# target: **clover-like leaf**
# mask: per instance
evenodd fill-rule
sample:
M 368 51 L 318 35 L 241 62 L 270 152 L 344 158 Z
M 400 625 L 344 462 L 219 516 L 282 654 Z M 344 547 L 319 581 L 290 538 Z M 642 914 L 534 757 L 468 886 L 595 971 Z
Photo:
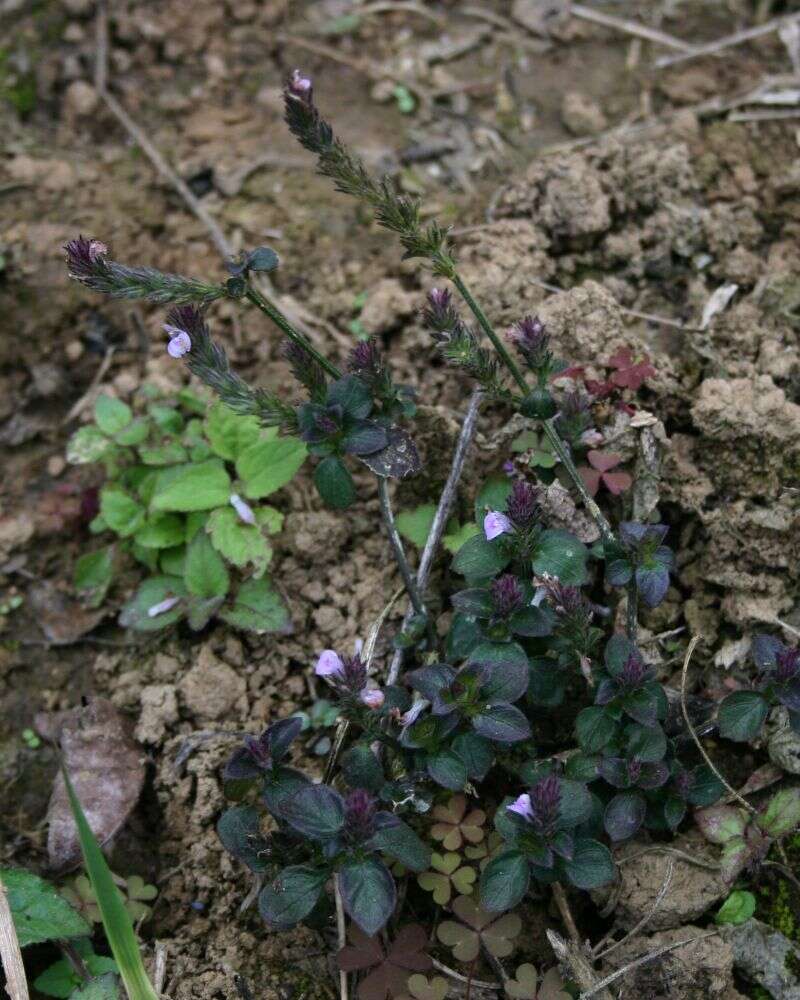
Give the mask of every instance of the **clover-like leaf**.
M 571 994 L 566 991 L 565 985 L 557 966 L 553 967 L 540 979 L 534 966 L 529 963 L 524 963 L 517 968 L 515 977 L 507 980 L 504 985 L 506 995 L 514 1000 L 571 1000 Z
M 447 853 L 443 855 L 434 852 L 431 857 L 431 870 L 420 874 L 417 879 L 418 883 L 423 890 L 432 893 L 434 901 L 440 905 L 446 905 L 450 900 L 454 890 L 464 896 L 472 893 L 477 876 L 474 868 L 461 864 L 461 859 L 457 853 Z
M 405 994 L 409 979 L 409 972 L 420 973 L 432 969 L 432 961 L 426 953 L 427 935 L 423 927 L 417 924 L 408 925 L 402 928 L 386 950 L 378 937 L 370 937 L 354 923 L 348 933 L 349 944 L 338 953 L 338 967 L 345 972 L 373 970 L 360 982 L 358 993 L 359 1000 L 384 1000 L 388 997 L 398 998 Z
M 469 844 L 478 844 L 484 839 L 485 833 L 483 827 L 486 821 L 486 814 L 478 808 L 466 813 L 467 799 L 461 792 L 450 798 L 447 804 L 436 806 L 432 814 L 437 823 L 430 829 L 431 836 L 436 840 L 441 842 L 446 851 L 458 851 L 466 840 Z
M 437 935 L 442 943 L 450 948 L 455 958 L 464 962 L 469 962 L 475 959 L 479 953 L 482 944 L 493 957 L 501 958 L 508 956 L 514 949 L 514 941 L 521 931 L 522 921 L 516 914 L 492 914 L 481 908 L 475 900 L 466 896 L 459 896 L 454 902 L 452 908 L 459 921 L 444 920 L 437 929 Z
M 409 977 L 407 984 L 408 994 L 403 996 L 402 1000 L 445 1000 L 449 989 L 448 982 L 443 977 L 435 976 L 430 979 L 420 974 L 416 974 Z

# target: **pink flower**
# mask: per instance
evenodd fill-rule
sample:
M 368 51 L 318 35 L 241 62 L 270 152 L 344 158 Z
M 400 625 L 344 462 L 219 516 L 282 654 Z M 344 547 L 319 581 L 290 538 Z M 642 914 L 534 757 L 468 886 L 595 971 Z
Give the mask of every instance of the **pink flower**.
M 489 511 L 484 518 L 484 531 L 486 539 L 490 541 L 502 534 L 513 532 L 513 525 L 509 518 L 503 513 L 494 511 Z
M 378 710 L 383 706 L 385 699 L 384 693 L 378 688 L 364 689 L 360 695 L 360 699 L 365 706 L 372 710 Z
M 403 728 L 411 726 L 419 717 L 425 709 L 429 706 L 430 702 L 424 699 L 417 699 L 412 705 L 400 718 L 400 722 Z
M 171 338 L 167 346 L 167 350 L 170 356 L 177 359 L 180 358 L 191 350 L 192 344 L 189 334 L 184 330 L 166 323 L 164 328 Z
M 148 608 L 147 612 L 148 618 L 153 618 L 170 610 L 180 602 L 181 598 L 177 596 L 169 597 L 155 604 Z
M 91 262 L 94 263 L 98 258 L 108 254 L 109 253 L 109 249 L 107 245 L 101 241 L 96 239 L 89 240 L 88 255 Z
M 234 493 L 230 495 L 229 502 L 243 523 L 250 525 L 256 525 L 256 520 L 255 515 L 252 509 L 239 495 Z
M 312 91 L 312 82 L 310 78 L 304 77 L 298 69 L 294 69 L 291 74 L 288 81 L 288 90 L 291 95 L 306 102 L 310 102 Z
M 342 660 L 336 652 L 328 649 L 323 651 L 319 657 L 315 669 L 315 675 L 322 677 L 326 677 L 343 676 L 343 670 L 344 666 Z
M 507 806 L 507 810 L 517 814 L 526 819 L 532 819 L 534 814 L 532 809 L 530 795 L 528 794 L 521 794 L 514 802 Z

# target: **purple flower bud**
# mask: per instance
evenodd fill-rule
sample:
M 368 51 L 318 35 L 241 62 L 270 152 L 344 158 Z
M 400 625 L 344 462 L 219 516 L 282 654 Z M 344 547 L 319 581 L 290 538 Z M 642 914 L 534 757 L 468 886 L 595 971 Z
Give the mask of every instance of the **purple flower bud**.
M 486 539 L 490 541 L 502 534 L 513 532 L 514 526 L 506 515 L 501 512 L 489 511 L 484 518 L 484 531 Z
M 177 605 L 182 599 L 178 596 L 172 596 L 174 597 L 169 597 L 149 607 L 147 611 L 148 618 L 153 618 L 169 611 Z
M 367 680 L 367 670 L 366 666 L 362 661 L 359 654 L 356 654 L 352 657 L 345 657 L 343 661 L 343 680 L 346 687 L 349 692 L 354 695 L 360 695 L 366 686 Z
M 374 339 L 370 338 L 358 343 L 350 353 L 347 367 L 350 372 L 356 374 L 367 374 L 374 375 L 380 372 L 381 366 L 380 350 Z
M 518 349 L 532 367 L 537 368 L 543 367 L 550 359 L 548 353 L 549 339 L 544 324 L 536 317 L 528 315 L 510 329 L 507 334 L 508 338 Z
M 251 735 L 245 735 L 243 739 L 244 745 L 254 762 L 260 767 L 267 770 L 272 764 L 269 739 L 266 731 L 259 737 L 255 737 Z
M 632 653 L 628 658 L 622 670 L 617 678 L 617 682 L 618 686 L 626 690 L 634 690 L 640 687 L 650 674 L 644 662 L 639 655 Z
M 511 804 L 507 808 L 508 812 L 513 812 L 531 822 L 534 818 L 530 795 L 526 794 L 522 794 Z
M 164 324 L 164 328 L 171 338 L 167 346 L 167 350 L 170 356 L 177 359 L 180 358 L 191 350 L 192 344 L 189 334 L 185 331 L 171 324 Z
M 492 582 L 491 591 L 496 613 L 500 618 L 506 618 L 522 605 L 523 597 L 523 590 L 517 578 L 512 574 L 505 574 Z
M 452 293 L 446 289 L 432 288 L 428 294 L 428 300 L 431 309 L 439 312 L 443 312 L 449 309 L 452 301 Z
M 514 526 L 522 530 L 530 528 L 541 514 L 541 508 L 538 502 L 539 492 L 536 487 L 522 480 L 516 480 L 513 485 L 511 493 L 507 502 L 507 514 Z
M 372 710 L 378 710 L 383 706 L 385 699 L 384 692 L 377 688 L 369 688 L 361 691 L 360 695 L 360 699 L 365 706 Z
M 256 525 L 256 518 L 252 508 L 236 493 L 230 495 L 229 502 L 243 523 L 250 525 Z
M 504 473 L 509 476 L 513 476 L 516 471 L 516 466 L 512 460 L 508 460 L 504 462 L 502 468 Z
M 304 77 L 298 69 L 294 69 L 290 75 L 287 82 L 287 91 L 289 95 L 307 104 L 311 104 L 313 97 L 313 90 L 312 81 L 309 77 Z
M 81 235 L 76 239 L 68 241 L 64 246 L 67 256 L 68 273 L 73 278 L 84 283 L 90 282 L 99 272 L 103 272 L 105 265 L 102 258 L 110 252 L 108 246 L 100 240 L 87 238 Z
M 323 651 L 319 657 L 315 669 L 315 675 L 330 678 L 337 677 L 343 678 L 344 665 L 341 659 L 335 651 L 327 649 Z
M 549 775 L 536 783 L 531 790 L 530 799 L 534 823 L 540 831 L 548 833 L 554 832 L 555 826 L 558 820 L 561 800 L 561 781 L 557 775 Z
M 800 651 L 789 647 L 784 647 L 776 652 L 776 663 L 773 677 L 776 683 L 781 684 L 786 684 L 796 679 L 800 669 Z
M 365 789 L 355 789 L 347 795 L 344 802 L 345 822 L 345 829 L 350 840 L 357 842 L 365 840 L 373 833 L 376 808 L 376 801 Z

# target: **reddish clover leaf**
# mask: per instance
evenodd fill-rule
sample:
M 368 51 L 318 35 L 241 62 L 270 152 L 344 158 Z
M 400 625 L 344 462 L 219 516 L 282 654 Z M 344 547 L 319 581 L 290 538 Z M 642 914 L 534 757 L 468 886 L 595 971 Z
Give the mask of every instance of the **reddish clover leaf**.
M 578 470 L 589 493 L 593 496 L 597 493 L 602 483 L 612 495 L 618 495 L 630 488 L 633 482 L 632 477 L 626 472 L 622 471 L 612 472 L 622 461 L 622 456 L 615 453 L 608 453 L 591 449 L 587 454 L 588 466 L 581 466 Z
M 626 348 L 620 350 L 608 360 L 607 366 L 614 370 L 609 378 L 616 387 L 627 388 L 635 392 L 639 389 L 646 379 L 656 374 L 656 369 L 650 364 L 647 356 L 643 355 L 640 360 L 636 361 L 630 349 Z
M 383 1000 L 400 997 L 406 993 L 410 972 L 425 972 L 432 968 L 432 960 L 424 951 L 427 944 L 427 934 L 422 926 L 414 924 L 403 927 L 386 950 L 378 937 L 370 937 L 353 923 L 349 933 L 350 944 L 341 950 L 338 955 L 339 968 L 345 972 L 373 970 L 360 982 L 358 990 L 358 1000 Z

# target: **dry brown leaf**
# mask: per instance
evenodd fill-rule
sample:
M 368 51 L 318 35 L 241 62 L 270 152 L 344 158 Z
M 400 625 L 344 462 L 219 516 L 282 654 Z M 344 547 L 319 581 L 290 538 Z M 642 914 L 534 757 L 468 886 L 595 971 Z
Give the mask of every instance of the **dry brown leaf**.
M 94 698 L 86 706 L 54 714 L 41 713 L 36 719 L 36 728 L 43 736 L 60 742 L 64 762 L 93 833 L 102 846 L 121 829 L 138 800 L 143 785 L 145 772 L 142 752 L 130 736 L 130 724 L 107 699 Z M 48 853 L 51 864 L 60 869 L 73 867 L 82 859 L 76 828 L 67 798 L 63 777 L 60 772 L 56 777 L 48 809 Z
M 28 592 L 29 603 L 37 622 L 48 641 L 54 645 L 69 645 L 76 642 L 84 635 L 92 631 L 107 614 L 105 610 L 86 611 L 77 603 L 69 599 L 49 583 L 41 583 L 31 587 Z

